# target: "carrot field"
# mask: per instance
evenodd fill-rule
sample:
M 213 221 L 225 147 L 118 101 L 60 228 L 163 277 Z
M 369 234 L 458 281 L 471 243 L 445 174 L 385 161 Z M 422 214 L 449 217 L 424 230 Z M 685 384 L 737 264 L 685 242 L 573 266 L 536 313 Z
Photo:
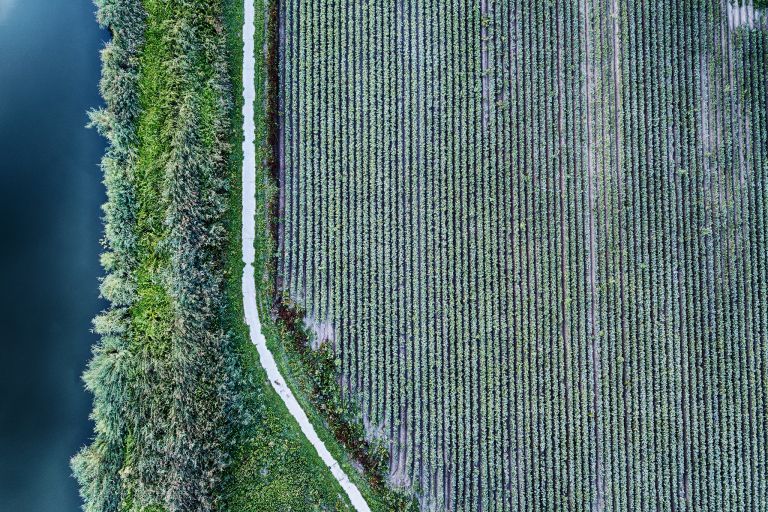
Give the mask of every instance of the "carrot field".
M 706 511 L 768 511 L 768 11 L 751 3 L 726 0 L 279 0 L 279 80 L 277 153 L 279 170 L 276 288 L 306 311 L 306 326 L 334 350 L 343 397 L 358 407 L 366 435 L 390 448 L 389 485 L 415 491 L 424 510 L 489 511 L 527 510 Z

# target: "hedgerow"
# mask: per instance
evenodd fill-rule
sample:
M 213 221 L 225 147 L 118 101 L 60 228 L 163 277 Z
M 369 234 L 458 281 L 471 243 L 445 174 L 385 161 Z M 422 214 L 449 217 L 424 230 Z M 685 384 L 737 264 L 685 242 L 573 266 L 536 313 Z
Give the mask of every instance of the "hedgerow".
M 111 142 L 103 162 L 108 198 L 105 208 L 105 254 L 102 259 L 106 273 L 100 290 L 112 307 L 94 320 L 94 328 L 102 337 L 84 378 L 94 397 L 95 440 L 73 460 L 73 470 L 80 481 L 86 510 L 124 510 L 159 506 L 167 510 L 209 510 L 217 504 L 217 490 L 229 459 L 231 431 L 239 419 L 238 397 L 232 385 L 238 374 L 230 340 L 221 321 L 224 310 L 222 252 L 228 237 L 224 225 L 228 197 L 225 179 L 231 102 L 218 6 L 194 2 L 150 3 L 106 0 L 98 3 L 99 22 L 111 29 L 113 38 L 102 53 L 103 71 L 101 90 L 107 107 L 91 113 L 92 122 Z M 149 17 L 166 31 L 161 40 L 153 39 L 151 47 L 156 53 L 148 57 L 143 48 L 146 34 L 154 38 L 154 30 L 146 24 Z
M 104 0 L 97 3 L 99 23 L 111 29 L 113 37 L 102 52 L 102 74 L 100 89 L 107 107 L 90 113 L 92 124 L 109 140 L 109 147 L 102 161 L 107 198 L 104 208 L 105 233 L 103 243 L 106 250 L 102 257 L 105 276 L 101 286 L 101 294 L 112 303 L 112 307 L 94 320 L 94 330 L 103 337 L 94 350 L 93 357 L 84 376 L 86 386 L 94 394 L 94 408 L 91 416 L 94 422 L 95 437 L 91 445 L 85 448 L 73 459 L 72 466 L 80 484 L 86 512 L 118 510 L 124 498 L 124 489 L 120 472 L 126 462 L 126 437 L 129 426 L 125 411 L 130 409 L 133 398 L 131 386 L 135 365 L 129 350 L 130 308 L 134 304 L 136 285 L 134 275 L 137 257 L 135 225 L 135 192 L 130 177 L 135 170 L 137 137 L 136 128 L 139 112 L 138 87 L 138 53 L 143 40 L 145 13 L 140 1 Z

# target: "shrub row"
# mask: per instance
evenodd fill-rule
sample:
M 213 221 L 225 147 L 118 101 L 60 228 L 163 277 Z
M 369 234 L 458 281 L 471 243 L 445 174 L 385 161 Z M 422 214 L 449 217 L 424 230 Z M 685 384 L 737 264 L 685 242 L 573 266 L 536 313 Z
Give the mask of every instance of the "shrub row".
M 101 89 L 106 106 L 91 114 L 92 123 L 110 142 L 102 164 L 108 200 L 105 206 L 105 254 L 101 258 L 106 272 L 100 291 L 111 307 L 93 321 L 101 337 L 83 379 L 94 396 L 95 440 L 72 459 L 87 511 L 145 510 L 155 508 L 170 511 L 210 510 L 217 507 L 224 472 L 230 460 L 235 431 L 245 420 L 236 388 L 240 372 L 231 337 L 225 324 L 225 255 L 229 234 L 226 229 L 231 100 L 220 2 L 132 0 L 98 0 L 98 21 L 110 29 L 114 37 L 102 52 L 103 70 Z

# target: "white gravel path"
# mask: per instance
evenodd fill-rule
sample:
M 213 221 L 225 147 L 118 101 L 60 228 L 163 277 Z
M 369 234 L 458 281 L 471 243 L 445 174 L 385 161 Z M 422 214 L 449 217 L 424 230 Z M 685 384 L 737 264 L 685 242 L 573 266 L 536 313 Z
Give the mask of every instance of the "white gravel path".
M 356 510 L 362 512 L 370 512 L 369 508 L 357 487 L 348 478 L 321 440 L 280 373 L 272 354 L 267 347 L 265 338 L 262 332 L 256 304 L 256 294 L 253 263 L 255 255 L 254 243 L 255 223 L 255 141 L 254 112 L 255 90 L 254 84 L 255 74 L 254 45 L 254 0 L 244 0 L 245 14 L 243 33 L 244 54 L 243 59 L 243 129 L 242 206 L 242 250 L 244 266 L 242 281 L 242 289 L 246 323 L 249 328 L 251 340 L 258 350 L 261 363 L 266 371 L 270 383 L 281 398 L 307 438 L 345 491 Z

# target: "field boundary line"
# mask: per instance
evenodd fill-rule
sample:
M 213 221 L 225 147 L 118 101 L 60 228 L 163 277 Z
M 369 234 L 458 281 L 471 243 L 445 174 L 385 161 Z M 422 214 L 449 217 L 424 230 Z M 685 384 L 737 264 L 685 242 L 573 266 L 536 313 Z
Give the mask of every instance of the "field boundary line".
M 253 0 L 244 0 L 243 51 L 243 134 L 242 199 L 242 251 L 244 267 L 242 281 L 243 305 L 251 342 L 256 346 L 262 366 L 266 372 L 270 384 L 285 404 L 289 412 L 298 423 L 302 431 L 348 496 L 354 508 L 359 512 L 370 512 L 370 509 L 356 485 L 352 483 L 321 440 L 278 369 L 273 355 L 267 346 L 257 311 L 254 263 L 255 257 L 254 239 L 255 235 L 255 176 L 256 156 L 254 113 L 255 89 L 254 7 Z

